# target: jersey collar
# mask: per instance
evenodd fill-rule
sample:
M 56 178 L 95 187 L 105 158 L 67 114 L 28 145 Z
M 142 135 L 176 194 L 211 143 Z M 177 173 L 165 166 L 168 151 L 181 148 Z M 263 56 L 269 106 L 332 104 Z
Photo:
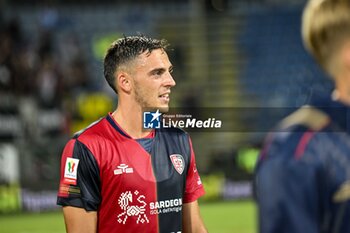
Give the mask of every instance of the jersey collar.
M 106 117 L 107 120 L 114 129 L 119 133 L 125 137 L 129 138 L 130 139 L 134 139 L 124 131 L 114 119 L 111 114 L 112 113 L 108 113 L 108 115 Z M 153 130 L 145 137 L 140 139 L 150 138 L 154 138 L 155 134 L 155 130 Z

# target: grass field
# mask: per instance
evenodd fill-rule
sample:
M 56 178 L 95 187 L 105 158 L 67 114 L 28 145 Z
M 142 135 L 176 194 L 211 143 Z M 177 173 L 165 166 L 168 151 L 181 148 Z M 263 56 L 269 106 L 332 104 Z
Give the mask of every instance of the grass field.
M 210 233 L 255 233 L 256 225 L 256 211 L 254 203 L 250 201 L 241 201 L 237 202 L 227 202 L 207 203 L 201 204 L 201 212 L 206 225 Z M 4 216 L 0 216 L 0 233 L 64 233 L 65 231 L 62 213 L 45 213 L 43 214 L 27 214 Z
M 256 233 L 256 208 L 254 203 L 250 201 L 240 201 L 238 202 L 227 202 L 211 203 L 201 204 L 201 210 L 202 216 L 206 225 L 208 229 L 209 233 Z

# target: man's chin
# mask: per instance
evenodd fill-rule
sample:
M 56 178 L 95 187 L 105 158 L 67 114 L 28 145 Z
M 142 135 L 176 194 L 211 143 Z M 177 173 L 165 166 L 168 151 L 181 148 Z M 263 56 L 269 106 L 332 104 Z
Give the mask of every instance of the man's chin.
M 159 107 L 159 111 L 162 113 L 167 113 L 169 110 L 169 106 L 164 106 L 166 107 Z

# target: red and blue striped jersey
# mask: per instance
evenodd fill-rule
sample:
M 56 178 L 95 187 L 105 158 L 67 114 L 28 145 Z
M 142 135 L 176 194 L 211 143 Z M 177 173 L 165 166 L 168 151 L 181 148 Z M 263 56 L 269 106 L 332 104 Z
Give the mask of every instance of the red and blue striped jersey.
M 197 171 L 194 153 L 189 136 L 186 132 L 175 128 L 154 130 L 148 137 L 140 139 L 133 139 L 119 127 L 112 117 L 108 115 L 72 138 L 67 144 L 62 155 L 60 184 L 57 203 L 63 206 L 72 206 L 83 208 L 88 211 L 98 211 L 98 233 L 126 232 L 175 233 L 182 231 L 182 204 L 195 201 L 204 194 L 204 189 Z

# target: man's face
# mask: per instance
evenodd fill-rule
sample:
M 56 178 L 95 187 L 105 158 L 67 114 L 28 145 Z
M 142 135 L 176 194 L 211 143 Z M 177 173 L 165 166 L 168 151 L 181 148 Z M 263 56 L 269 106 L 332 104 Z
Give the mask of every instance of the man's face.
M 160 109 L 165 112 L 168 111 L 170 98 L 170 92 L 171 87 L 175 86 L 176 84 L 171 74 L 172 72 L 172 65 L 169 60 L 167 53 L 161 49 L 156 49 L 150 53 L 146 52 L 139 55 L 135 62 L 135 66 L 133 74 L 134 91 L 133 92 L 136 102 L 143 108 L 149 108 Z

